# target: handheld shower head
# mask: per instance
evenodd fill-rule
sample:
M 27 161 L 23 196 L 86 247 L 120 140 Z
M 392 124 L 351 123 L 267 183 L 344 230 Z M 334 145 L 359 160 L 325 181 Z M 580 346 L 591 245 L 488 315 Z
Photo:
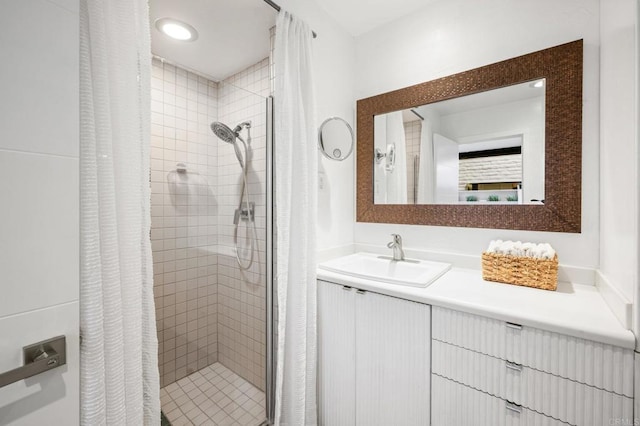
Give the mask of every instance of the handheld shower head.
M 223 123 L 219 122 L 213 122 L 210 127 L 215 135 L 223 141 L 233 145 L 236 156 L 242 169 L 244 170 L 245 166 L 244 158 L 246 157 L 247 148 L 245 143 L 239 135 L 239 131 L 248 123 L 250 127 L 250 122 L 245 122 L 238 126 L 233 130 Z M 237 142 L 237 139 L 240 139 L 244 145 L 245 151 L 244 156 Z
M 211 123 L 210 127 L 214 134 L 223 141 L 231 144 L 235 144 L 235 139 L 237 135 L 237 131 L 231 130 L 228 126 L 223 123 L 217 121 L 212 123 Z

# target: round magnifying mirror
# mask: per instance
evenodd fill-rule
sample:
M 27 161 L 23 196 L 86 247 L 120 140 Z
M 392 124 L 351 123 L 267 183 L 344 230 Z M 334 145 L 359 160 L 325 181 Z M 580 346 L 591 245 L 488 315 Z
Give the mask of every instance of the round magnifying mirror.
M 325 120 L 320 126 L 318 134 L 318 146 L 323 155 L 328 158 L 333 160 L 342 161 L 349 157 L 353 150 L 354 141 L 354 137 L 352 128 L 347 121 L 339 117 L 332 117 Z

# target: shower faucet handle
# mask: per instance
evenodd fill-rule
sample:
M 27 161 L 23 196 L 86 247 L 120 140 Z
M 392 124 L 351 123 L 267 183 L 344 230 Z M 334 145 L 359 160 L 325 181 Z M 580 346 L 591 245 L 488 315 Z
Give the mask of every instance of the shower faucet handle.
M 248 210 L 243 202 L 243 208 L 236 209 L 234 213 L 234 224 L 237 225 L 241 219 L 244 223 L 245 221 L 254 222 L 255 218 L 255 203 L 250 201 Z

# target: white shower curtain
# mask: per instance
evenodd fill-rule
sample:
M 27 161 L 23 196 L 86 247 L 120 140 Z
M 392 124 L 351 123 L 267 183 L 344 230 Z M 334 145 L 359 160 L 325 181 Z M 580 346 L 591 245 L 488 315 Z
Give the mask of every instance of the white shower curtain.
M 435 168 L 433 142 L 433 129 L 428 117 L 422 121 L 421 130 L 420 157 L 418 176 L 418 181 L 417 204 L 430 204 L 434 202 L 435 194 Z
M 386 165 L 386 157 L 381 160 L 374 163 L 374 204 L 387 204 L 387 194 L 386 185 L 387 173 L 385 169 Z M 382 114 L 374 116 L 374 149 L 379 150 L 383 153 L 387 153 L 387 139 L 386 124 L 387 122 L 385 114 Z
M 276 192 L 278 325 L 275 424 L 292 426 L 313 425 L 317 424 L 316 391 L 317 344 L 316 323 L 316 227 L 317 205 L 317 160 L 315 107 L 312 68 L 312 31 L 306 24 L 283 10 L 278 17 L 276 27 L 275 54 L 275 188 Z
M 80 37 L 80 79 L 81 267 L 80 320 L 82 341 L 80 351 L 81 425 L 160 425 L 159 385 L 150 239 L 150 194 L 149 173 L 150 155 L 150 41 L 148 8 L 146 0 L 81 0 Z
M 386 204 L 407 204 L 407 169 L 406 146 L 406 137 L 404 129 L 403 117 L 401 111 L 397 111 L 386 114 L 386 140 L 387 144 L 395 144 L 395 165 L 392 171 L 387 173 L 386 178 L 387 191 Z

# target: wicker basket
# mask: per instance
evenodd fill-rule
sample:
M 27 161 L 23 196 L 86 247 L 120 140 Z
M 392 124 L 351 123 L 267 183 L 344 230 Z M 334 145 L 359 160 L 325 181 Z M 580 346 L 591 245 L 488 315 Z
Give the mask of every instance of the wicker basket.
M 483 279 L 491 281 L 550 290 L 556 290 L 557 284 L 558 258 L 556 254 L 553 259 L 539 259 L 527 257 L 521 257 L 484 252 L 482 255 L 482 261 Z

